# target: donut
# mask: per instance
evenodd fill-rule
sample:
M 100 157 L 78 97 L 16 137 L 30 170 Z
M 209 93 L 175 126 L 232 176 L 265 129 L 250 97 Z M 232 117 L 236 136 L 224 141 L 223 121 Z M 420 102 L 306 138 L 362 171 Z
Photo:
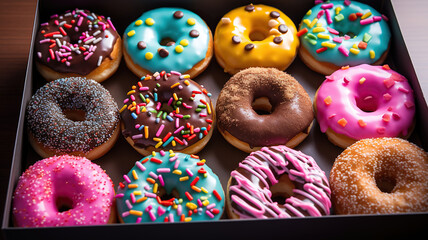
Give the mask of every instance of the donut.
M 336 214 L 381 214 L 411 212 L 428 212 L 428 153 L 415 145 L 405 140 L 398 138 L 374 138 L 372 139 L 362 139 L 344 150 L 336 159 L 330 174 L 330 181 L 331 185 L 333 206 Z
M 13 215 L 14 225 L 18 227 L 41 227 L 62 226 L 95 225 L 105 224 L 114 222 L 116 215 L 114 201 L 114 187 L 112 181 L 100 166 L 83 157 L 63 155 L 64 156 L 55 156 L 38 161 L 27 169 L 20 177 L 13 196 Z
M 320 126 L 321 131 L 326 133 L 330 141 L 334 144 L 340 147 L 345 148 L 358 140 L 365 138 L 392 137 L 397 137 L 408 138 L 413 130 L 415 123 L 415 105 L 413 91 L 408 81 L 405 77 L 390 69 L 389 65 L 375 66 L 364 64 L 353 67 L 345 67 L 326 77 L 326 80 L 322 83 L 317 92 L 314 99 L 314 107 L 316 114 L 316 118 Z
M 250 67 L 273 67 L 283 71 L 292 63 L 296 56 L 299 45 L 299 38 L 296 36 L 297 30 L 294 24 L 290 18 L 278 9 L 261 4 L 257 5 L 250 4 L 235 9 L 223 16 L 216 28 L 214 38 L 214 48 L 216 60 L 225 71 L 231 74 L 234 74 L 243 69 Z
M 216 110 L 218 130 L 230 144 L 243 151 L 250 152 L 258 150 L 264 146 L 269 146 L 285 144 L 289 147 L 294 147 L 304 140 L 309 133 L 314 117 L 311 100 L 309 96 L 302 86 L 291 76 L 274 68 L 248 68 L 234 75 L 225 85 L 218 96 Z
M 211 94 L 204 88 L 195 82 L 191 80 L 188 74 L 183 74 L 175 71 L 167 72 L 164 71 L 141 78 L 127 93 L 120 110 L 122 121 L 122 133 L 130 145 L 141 154 L 145 156 L 150 155 L 152 151 L 169 150 L 190 154 L 195 154 L 201 150 L 208 142 L 212 135 L 215 118 L 215 111 L 212 102 L 210 98 Z
M 231 172 L 231 176 L 228 183 L 226 198 L 226 211 L 229 217 L 233 219 L 266 218 L 283 218 L 296 217 L 329 215 L 331 206 L 330 195 L 331 194 L 329 184 L 326 175 L 318 166 L 313 158 L 304 154 L 299 151 L 291 149 L 283 145 L 264 147 L 261 150 L 253 152 L 242 161 L 237 169 Z
M 154 152 L 136 163 L 128 174 L 123 176 L 124 181 L 119 184 L 115 198 L 120 221 L 126 223 L 155 222 L 185 222 L 194 221 L 217 220 L 221 217 L 224 206 L 224 191 L 217 176 L 212 171 L 205 163 L 205 159 L 200 159 L 199 156 L 177 153 L 171 150 L 167 151 Z
M 384 62 L 390 47 L 390 42 L 391 34 L 387 22 L 387 18 L 371 7 L 365 4 L 354 1 L 346 0 L 344 1 L 334 1 L 318 4 L 308 11 L 300 24 L 299 31 L 297 34 L 300 38 L 301 44 L 299 51 L 299 56 L 306 65 L 313 70 L 324 75 L 328 75 L 339 69 L 342 66 L 353 66 L 364 64 L 380 65 Z
M 204 21 L 196 14 L 188 10 L 179 8 L 159 8 L 146 12 L 128 26 L 123 37 L 124 41 L 124 57 L 127 65 L 130 70 L 139 77 L 163 71 L 176 71 L 189 75 L 194 78 L 206 69 L 212 57 L 213 53 L 212 35 L 210 29 Z
M 65 154 L 85 157 L 92 160 L 100 157 L 109 151 L 113 146 L 118 138 L 120 132 L 119 123 L 119 110 L 115 101 L 107 90 L 98 83 L 92 80 L 76 77 L 58 79 L 48 83 L 36 91 L 29 102 L 26 111 L 26 116 L 29 139 L 30 143 L 38 154 L 45 158 L 57 155 L 61 155 Z
M 75 9 L 60 15 L 56 14 L 52 15 L 48 21 L 41 24 L 37 33 L 35 43 L 35 52 L 36 66 L 42 76 L 48 81 L 52 81 L 60 78 L 73 77 L 84 77 L 101 82 L 105 80 L 115 73 L 119 66 L 122 55 L 122 41 L 109 17 L 98 15 L 88 10 Z

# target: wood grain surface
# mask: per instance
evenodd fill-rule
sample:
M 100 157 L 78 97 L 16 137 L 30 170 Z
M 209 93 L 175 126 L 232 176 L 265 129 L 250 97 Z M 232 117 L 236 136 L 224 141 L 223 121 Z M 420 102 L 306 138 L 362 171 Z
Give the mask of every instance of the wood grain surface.
M 31 37 L 33 22 L 37 0 L 0 0 L 0 30 L 3 34 L 0 34 L 0 127 L 0 199 L 1 220 L 3 217 L 3 213 L 11 163 L 19 115 L 19 111 L 22 95 L 22 89 L 24 82 Z

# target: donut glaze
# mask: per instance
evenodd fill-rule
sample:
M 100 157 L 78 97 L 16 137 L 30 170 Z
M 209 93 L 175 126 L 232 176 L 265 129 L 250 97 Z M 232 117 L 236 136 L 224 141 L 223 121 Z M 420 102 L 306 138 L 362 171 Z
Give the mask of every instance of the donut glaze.
M 123 102 L 123 106 L 120 111 L 123 122 L 122 131 L 124 136 L 133 147 L 143 155 L 147 155 L 154 151 L 160 151 L 161 149 L 178 151 L 192 154 L 198 152 L 208 141 L 213 131 L 212 125 L 215 120 L 215 112 L 210 98 L 211 94 L 204 88 L 189 78 L 189 75 L 183 75 L 178 72 L 172 71 L 170 74 L 163 71 L 150 76 L 144 77 L 131 88 Z
M 250 4 L 235 9 L 226 14 L 217 25 L 214 38 L 214 47 L 216 59 L 227 73 L 234 74 L 243 69 L 250 67 L 274 67 L 284 71 L 294 60 L 299 46 L 299 40 L 296 34 L 297 30 L 290 18 L 278 9 L 261 4 L 257 5 Z
M 428 211 L 428 155 L 424 150 L 405 140 L 397 138 L 379 138 L 375 139 L 364 139 L 357 142 L 349 147 L 338 156 L 335 161 L 330 176 L 333 205 L 336 213 L 341 214 L 380 214 L 404 212 L 424 212 Z
M 117 207 L 121 221 L 127 223 L 154 222 L 163 222 L 217 220 L 221 217 L 224 206 L 224 192 L 218 178 L 206 164 L 204 159 L 199 159 L 198 156 L 179 153 L 175 153 L 171 150 L 167 152 L 161 151 L 158 153 L 154 152 L 150 155 L 136 162 L 135 165 L 128 174 L 123 176 L 124 180 L 118 187 L 116 198 Z
M 328 180 L 324 173 L 318 166 L 312 157 L 306 155 L 301 152 L 282 146 L 274 146 L 272 147 L 264 147 L 259 151 L 251 153 L 246 159 L 241 162 L 236 170 L 232 171 L 227 198 L 228 213 L 231 213 L 241 219 L 254 218 L 280 218 L 329 215 L 331 206 L 330 197 L 330 190 Z M 280 204 L 272 200 L 272 186 L 280 182 L 283 175 L 287 175 L 293 186 L 289 197 L 286 199 L 284 204 Z
M 20 176 L 13 198 L 13 215 L 15 225 L 21 227 L 38 227 L 61 226 L 94 225 L 105 224 L 109 222 L 110 215 L 115 213 L 111 209 L 114 203 L 114 189 L 112 181 L 106 173 L 97 165 L 85 158 L 63 155 L 40 160 L 30 167 Z M 60 211 L 58 203 L 64 200 L 70 209 L 66 211 Z
M 354 1 L 344 0 L 346 1 L 334 1 L 318 4 L 308 11 L 304 17 L 300 25 L 298 35 L 301 41 L 302 49 L 306 50 L 313 58 L 320 62 L 334 64 L 337 68 L 348 65 L 353 66 L 361 64 L 372 64 L 378 61 L 389 48 L 391 35 L 389 28 L 387 23 L 381 14 L 373 8 L 365 4 Z
M 316 106 L 316 116 L 322 132 L 326 132 L 329 129 L 336 133 L 347 136 L 355 141 L 364 138 L 389 137 L 404 137 L 409 136 L 413 127 L 415 111 L 414 98 L 413 91 L 406 78 L 394 71 L 390 69 L 388 65 L 380 66 L 373 66 L 364 64 L 355 67 L 351 67 L 338 70 L 331 75 L 326 77 L 326 79 L 319 88 L 315 97 L 314 105 Z
M 81 78 L 63 78 L 48 83 L 36 91 L 29 102 L 26 111 L 27 125 L 29 132 L 31 142 L 36 151 L 42 146 L 45 151 L 38 151 L 41 156 L 46 157 L 55 155 L 68 154 L 86 156 L 91 159 L 97 158 L 90 155 L 91 151 L 109 141 L 115 142 L 118 136 L 119 116 L 119 110 L 116 103 L 108 91 L 100 84 L 92 80 Z M 84 112 L 84 116 L 82 120 L 72 120 L 67 117 L 65 111 L 79 111 Z
M 124 47 L 126 51 L 125 58 L 128 62 L 132 62 L 150 74 L 163 71 L 177 71 L 183 73 L 187 73 L 196 65 L 208 56 L 211 60 L 212 53 L 207 55 L 208 51 L 212 51 L 212 38 L 210 30 L 204 21 L 196 14 L 188 10 L 179 8 L 158 8 L 144 13 L 126 28 L 124 36 Z M 170 39 L 171 41 L 165 44 L 161 42 L 165 39 Z
M 112 53 L 117 41 L 120 42 L 117 47 L 121 49 L 121 42 L 119 34 L 117 32 L 109 17 L 98 15 L 88 10 L 75 9 L 60 15 L 56 14 L 51 16 L 49 21 L 41 24 L 36 37 L 35 47 L 36 61 L 48 67 L 56 72 L 65 73 L 73 73 L 82 76 L 86 76 L 95 70 L 106 59 L 112 59 Z M 121 50 L 118 59 L 121 59 Z
M 221 91 L 217 101 L 217 105 L 216 109 L 218 120 L 218 127 L 222 133 L 226 132 L 238 139 L 246 143 L 255 150 L 258 147 L 285 144 L 301 132 L 308 134 L 314 117 L 310 97 L 299 83 L 291 76 L 274 68 L 249 68 L 238 73 L 229 80 Z M 253 109 L 252 104 L 255 100 L 263 97 L 268 98 L 269 102 L 272 106 L 271 113 L 264 115 L 260 115 Z

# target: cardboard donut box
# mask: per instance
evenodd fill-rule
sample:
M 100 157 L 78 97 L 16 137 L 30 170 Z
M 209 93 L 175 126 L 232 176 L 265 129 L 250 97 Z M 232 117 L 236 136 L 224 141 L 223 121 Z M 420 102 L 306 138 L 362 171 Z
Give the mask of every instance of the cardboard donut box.
M 279 219 L 229 220 L 226 215 L 219 221 L 160 223 L 124 224 L 118 223 L 106 225 L 69 227 L 27 228 L 13 227 L 12 211 L 12 196 L 19 177 L 29 166 L 41 159 L 29 144 L 25 122 L 25 108 L 33 93 L 46 83 L 35 68 L 33 60 L 34 38 L 40 23 L 47 21 L 51 15 L 75 8 L 88 9 L 110 18 L 121 36 L 126 27 L 144 12 L 159 7 L 181 7 L 193 11 L 206 21 L 213 33 L 218 22 L 224 14 L 237 7 L 252 3 L 244 0 L 230 1 L 225 0 L 209 1 L 187 0 L 140 1 L 136 0 L 118 1 L 111 0 L 99 1 L 81 1 L 73 0 L 65 1 L 39 0 L 34 19 L 32 42 L 29 55 L 13 158 L 2 227 L 3 236 L 7 239 L 50 238 L 69 239 L 94 238 L 100 239 L 111 238 L 142 238 L 159 237 L 163 239 L 172 238 L 189 238 L 219 239 L 223 237 L 241 239 L 256 239 L 260 237 L 267 239 L 281 236 L 290 237 L 314 236 L 323 238 L 340 237 L 411 237 L 422 233 L 426 228 L 428 213 L 416 213 L 373 215 L 334 215 L 318 217 Z M 416 96 L 416 127 L 409 140 L 428 151 L 428 127 L 426 123 L 428 118 L 428 109 L 402 35 L 390 0 L 368 1 L 360 0 L 370 5 L 388 17 L 392 36 L 390 51 L 386 62 L 395 70 L 408 78 Z M 198 155 L 206 159 L 207 163 L 219 177 L 225 191 L 230 174 L 247 155 L 229 144 L 215 128 L 213 136 L 207 145 Z M 315 120 L 308 138 L 295 148 L 313 157 L 321 168 L 328 176 L 335 159 L 343 150 L 329 142 L 325 134 L 320 131 L 319 126 Z M 106 170 L 116 186 L 137 160 L 142 158 L 121 136 L 113 148 L 103 157 L 94 161 Z M 123 58 L 119 68 L 113 76 L 102 83 L 111 93 L 119 105 L 125 93 L 139 79 L 126 66 Z M 211 92 L 214 104 L 222 87 L 230 77 L 213 58 L 207 69 L 194 80 L 202 85 Z M 298 80 L 312 98 L 325 77 L 311 70 L 297 57 L 286 71 Z M 253 5 L 260 3 L 278 8 L 290 17 L 297 27 L 306 12 L 315 5 L 313 0 L 288 1 L 263 0 L 265 1 L 252 1 Z

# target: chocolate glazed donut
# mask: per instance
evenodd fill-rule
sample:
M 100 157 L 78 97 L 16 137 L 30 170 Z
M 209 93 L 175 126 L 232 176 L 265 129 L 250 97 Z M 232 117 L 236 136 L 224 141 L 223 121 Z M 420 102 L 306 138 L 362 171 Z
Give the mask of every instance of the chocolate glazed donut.
M 234 146 L 246 152 L 250 152 L 258 150 L 264 146 L 270 146 L 283 144 L 289 147 L 295 147 L 308 135 L 314 118 L 310 97 L 299 83 L 291 76 L 283 72 L 273 68 L 249 68 L 234 75 L 225 85 L 218 98 L 216 112 L 218 119 L 218 127 L 223 136 Z

